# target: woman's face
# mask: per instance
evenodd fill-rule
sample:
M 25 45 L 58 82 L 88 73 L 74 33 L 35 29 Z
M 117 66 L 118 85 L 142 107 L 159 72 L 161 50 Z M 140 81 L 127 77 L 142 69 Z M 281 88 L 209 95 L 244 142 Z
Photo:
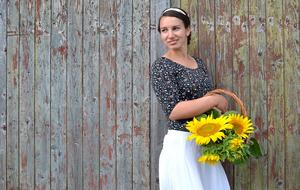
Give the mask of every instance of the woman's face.
M 165 16 L 163 16 L 160 21 L 160 33 L 161 39 L 168 49 L 172 49 L 175 50 L 180 49 L 185 46 L 187 46 L 187 37 L 190 33 L 191 32 L 190 27 L 186 28 L 185 27 L 183 21 L 175 17 Z

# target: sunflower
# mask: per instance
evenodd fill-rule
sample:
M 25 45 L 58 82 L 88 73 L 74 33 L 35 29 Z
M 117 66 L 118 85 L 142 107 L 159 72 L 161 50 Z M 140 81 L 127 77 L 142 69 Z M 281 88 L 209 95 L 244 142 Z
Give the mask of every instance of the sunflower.
M 221 139 L 225 138 L 225 133 L 221 130 L 232 129 L 232 125 L 228 123 L 229 119 L 225 116 L 221 116 L 217 118 L 214 119 L 211 115 L 206 118 L 202 117 L 199 121 L 195 118 L 191 121 L 187 123 L 186 127 L 192 134 L 188 137 L 188 141 L 189 140 L 195 139 L 197 145 L 198 144 L 205 145 L 212 141 L 215 142 L 219 139 L 221 140 Z
M 236 134 L 242 137 L 243 138 L 248 138 L 250 134 L 254 132 L 254 129 L 251 120 L 247 117 L 245 117 L 239 114 L 231 114 L 227 117 L 229 118 L 229 123 L 233 125 L 233 129 L 235 130 Z
M 230 141 L 230 146 L 231 150 L 235 150 L 239 148 L 240 147 L 242 147 L 244 140 L 240 138 L 235 138 Z
M 212 164 L 217 164 L 220 159 L 219 155 L 213 154 L 209 154 L 207 155 L 201 155 L 203 156 L 199 157 L 198 162 L 204 163 L 208 163 L 214 165 Z

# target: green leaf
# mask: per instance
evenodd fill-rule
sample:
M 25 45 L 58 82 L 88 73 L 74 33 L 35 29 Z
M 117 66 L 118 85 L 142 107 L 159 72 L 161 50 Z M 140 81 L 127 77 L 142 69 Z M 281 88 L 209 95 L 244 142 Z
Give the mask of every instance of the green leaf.
M 250 138 L 250 139 L 252 143 L 251 142 L 250 147 L 249 149 L 250 153 L 253 157 L 258 158 L 262 156 L 262 152 L 260 146 L 258 142 L 255 138 Z
M 221 116 L 221 112 L 217 109 L 214 108 L 206 112 L 207 115 L 212 115 L 214 119 L 215 119 Z
M 209 116 L 206 114 L 202 114 L 195 117 L 199 122 L 201 119 L 202 118 L 207 118 Z
M 226 112 L 222 115 L 227 116 L 229 116 L 231 114 L 240 114 L 238 112 L 234 110 L 231 110 Z

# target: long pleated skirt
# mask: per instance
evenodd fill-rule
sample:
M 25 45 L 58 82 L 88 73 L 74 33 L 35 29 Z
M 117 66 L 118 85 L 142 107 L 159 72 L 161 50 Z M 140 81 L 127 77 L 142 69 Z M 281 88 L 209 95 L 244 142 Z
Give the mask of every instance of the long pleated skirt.
M 196 145 L 194 141 L 187 141 L 187 137 L 191 134 L 188 132 L 173 130 L 168 130 L 168 133 L 164 136 L 163 147 L 159 159 L 159 180 L 160 190 L 230 190 L 230 188 L 227 177 L 221 164 L 211 165 L 197 162 L 198 157 L 200 157 L 200 146 Z

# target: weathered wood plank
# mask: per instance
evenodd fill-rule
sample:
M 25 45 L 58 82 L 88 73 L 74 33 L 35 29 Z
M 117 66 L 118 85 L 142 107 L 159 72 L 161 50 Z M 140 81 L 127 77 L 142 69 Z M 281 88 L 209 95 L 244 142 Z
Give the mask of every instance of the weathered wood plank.
M 183 8 L 188 14 L 190 18 L 191 24 L 191 39 L 190 43 L 188 47 L 188 50 L 191 55 L 198 56 L 199 50 L 199 45 L 198 41 L 199 33 L 198 25 L 199 11 L 198 0 L 181 0 L 181 8 Z
M 7 39 L 7 68 L 6 72 L 7 79 L 6 83 L 7 87 L 7 106 L 6 110 L 7 124 L 7 142 L 6 140 L 7 148 L 6 152 L 7 176 L 7 189 L 19 189 L 19 133 L 18 135 L 19 129 L 19 106 L 18 102 L 19 94 L 19 34 L 19 0 L 13 1 L 7 1 L 7 29 L 6 33 Z
M 97 33 L 99 22 L 99 1 L 90 0 L 88 1 L 84 1 L 84 7 L 83 22 L 84 26 L 83 39 L 83 107 L 83 185 L 84 189 L 99 189 L 99 169 L 100 171 L 99 162 L 99 72 L 99 37 Z
M 285 185 L 284 177 L 285 173 L 284 169 L 285 151 L 284 146 L 285 142 L 284 137 L 284 120 L 281 118 L 284 118 L 284 73 L 283 50 L 283 39 L 282 16 L 282 0 L 267 0 L 266 6 L 267 30 L 267 46 L 266 69 L 267 90 L 268 100 L 267 98 L 268 114 L 268 137 L 269 141 L 268 148 L 268 189 L 284 189 Z
M 223 88 L 232 89 L 233 61 L 232 54 L 233 54 L 232 50 L 231 31 L 231 5 L 228 1 L 222 0 L 215 0 L 215 21 L 216 37 L 215 41 L 216 45 L 216 60 L 215 79 L 216 87 Z M 233 187 L 233 181 L 234 183 L 233 174 L 234 176 L 233 169 L 233 165 L 225 163 L 223 165 L 227 175 L 229 181 L 232 189 Z
M 149 52 L 150 48 L 149 46 L 150 38 L 149 34 L 150 18 L 150 13 L 149 11 L 150 5 L 149 1 L 144 1 L 133 0 L 133 58 L 132 62 L 133 68 L 133 96 L 132 94 L 133 102 L 133 189 L 150 189 L 150 168 L 149 170 L 150 162 L 149 137 L 149 120 L 150 122 L 149 113 L 150 109 L 149 70 L 149 65 L 150 61 Z
M 50 51 L 50 47 L 51 17 L 51 1 L 36 1 L 35 24 L 35 66 L 35 80 L 34 84 L 35 92 L 35 151 L 34 155 L 35 161 L 35 178 L 34 183 L 36 189 L 50 189 Z
M 284 0 L 283 7 L 283 23 L 284 33 L 284 65 L 285 63 L 284 72 L 285 77 L 284 81 L 285 103 L 285 111 L 284 115 L 285 121 L 285 166 L 285 185 L 284 189 L 289 190 L 296 189 L 300 189 L 300 184 L 297 179 L 300 179 L 300 153 L 296 150 L 300 150 L 300 46 L 299 17 L 300 3 L 296 0 Z
M 116 148 L 117 166 L 117 172 L 116 176 L 117 182 L 117 189 L 133 189 L 133 162 L 132 153 L 133 151 L 132 138 L 132 72 L 132 37 L 132 1 L 118 0 L 117 3 L 117 45 L 116 49 L 117 53 L 116 58 L 117 59 L 116 72 L 117 76 L 116 77 L 117 81 L 116 85 L 116 95 L 117 93 L 116 102 L 117 102 L 116 107 L 117 113 L 116 117 L 117 127 L 116 133 L 117 139 Z
M 165 3 L 169 5 L 168 6 L 164 8 L 167 8 L 171 6 L 172 7 L 180 7 L 180 1 L 182 0 L 164 0 L 166 1 L 161 1 L 161 3 Z
M 34 15 L 35 7 L 34 2 L 30 2 L 20 1 L 20 65 L 19 74 L 20 72 L 19 89 L 19 133 L 19 154 L 20 158 L 19 162 L 20 178 L 20 189 L 33 189 L 34 187 L 35 174 L 34 141 L 35 121 L 34 114 L 35 110 L 34 105 L 34 76 L 35 72 L 34 55 Z
M 7 189 L 18 189 L 19 187 L 19 143 L 18 139 L 19 135 L 18 133 L 19 129 L 18 125 L 19 121 L 18 113 L 19 111 L 18 98 L 19 94 L 18 90 L 19 84 L 18 76 L 19 64 L 19 36 L 9 36 L 7 39 L 7 50 L 8 48 L 7 55 L 7 149 L 6 153 L 7 161 Z
M 218 87 L 223 87 L 227 88 L 232 89 L 232 84 L 233 60 L 232 56 L 233 52 L 231 51 L 232 49 L 231 32 L 231 5 L 232 4 L 227 1 L 221 0 L 216 0 L 215 3 L 215 13 L 216 19 L 215 17 L 216 38 L 216 75 L 215 73 L 216 78 L 215 80 L 217 84 Z
M 50 119 L 51 125 L 51 160 L 50 165 L 51 179 L 50 183 L 51 189 L 55 190 L 60 189 L 67 189 L 67 141 L 66 137 L 67 129 L 67 112 L 66 108 L 67 104 L 67 86 L 66 88 L 67 80 L 66 76 L 67 74 L 67 38 L 67 0 L 52 0 L 52 14 L 51 41 L 51 96 L 50 94 L 51 102 L 50 114 L 51 120 Z
M 166 117 L 161 108 L 158 102 L 153 90 L 152 89 L 150 95 L 151 99 L 150 126 L 150 159 L 151 167 L 150 189 L 155 190 L 159 190 L 159 175 L 158 171 L 159 161 L 159 156 L 162 148 L 163 142 L 163 138 L 167 131 L 167 122 Z M 169 1 L 153 0 L 150 5 L 151 15 L 150 14 L 151 20 L 151 29 L 150 34 L 151 38 L 150 45 L 150 64 L 151 62 L 150 69 L 153 62 L 165 52 L 166 50 L 163 43 L 161 42 L 159 33 L 157 29 L 158 21 L 161 14 L 163 10 L 170 6 Z
M 215 58 L 216 50 L 215 29 L 215 14 L 214 16 L 215 10 L 215 1 L 207 0 L 200 0 L 199 3 L 199 18 L 198 25 L 199 34 L 198 38 L 199 50 L 199 56 L 206 64 L 207 65 L 210 77 L 213 84 L 215 87 L 216 82 L 215 81 L 215 71 L 216 63 L 215 65 L 216 60 Z
M 7 19 L 6 15 L 7 1 L 1 0 L 0 1 L 0 42 L 1 40 L 0 49 L 0 171 L 1 175 L 0 180 L 0 189 L 6 189 L 6 182 L 7 184 L 6 175 L 6 148 L 7 144 L 6 143 L 7 127 L 6 114 L 7 116 L 6 109 L 6 103 L 7 99 L 6 92 L 6 85 L 7 81 L 6 80 L 7 75 L 6 73 L 7 67 L 6 65 L 7 57 L 6 51 L 7 53 L 6 31 L 6 23 Z
M 6 53 L 7 49 L 6 44 L 6 3 L 8 3 L 4 0 L 0 0 L 0 174 L 1 172 L 0 179 L 0 189 L 6 190 L 6 133 L 7 129 L 6 122 L 6 102 L 7 98 L 6 93 L 6 67 L 7 69 L 6 62 Z
M 67 40 L 68 44 L 67 53 L 67 159 L 67 168 L 68 172 L 67 177 L 67 185 L 68 189 L 83 189 L 83 178 L 82 165 L 83 161 L 82 148 L 82 84 L 82 56 L 83 51 L 82 46 L 82 38 L 83 32 L 82 25 L 83 1 L 79 0 L 77 1 L 68 1 L 68 25 Z
M 117 128 L 116 121 L 116 41 L 117 39 L 115 30 L 116 22 L 116 0 L 104 0 L 100 2 L 100 70 L 100 189 L 110 189 L 114 190 L 117 189 L 116 184 L 116 178 L 117 174 L 116 171 L 117 167 L 115 163 L 116 163 L 116 132 Z
M 250 95 L 250 101 L 251 103 L 249 113 L 251 117 L 253 123 L 256 127 L 255 135 L 259 142 L 265 155 L 257 160 L 253 159 L 251 162 L 251 189 L 267 189 L 267 183 L 266 183 L 268 175 L 266 171 L 268 166 L 267 158 L 266 154 L 267 148 L 267 141 L 266 137 L 267 131 L 267 95 L 265 75 L 266 47 L 266 9 L 265 11 L 266 2 L 259 0 L 249 2 L 249 30 L 250 40 L 249 53 L 250 75 L 250 86 L 251 90 Z
M 249 39 L 248 16 L 248 0 L 241 1 L 237 0 L 232 1 L 232 31 L 231 29 L 232 37 L 233 75 L 233 90 L 241 99 L 245 105 L 247 110 L 249 110 L 250 104 L 250 98 L 249 94 L 250 90 L 250 85 L 249 78 L 250 80 L 249 71 Z M 250 162 L 248 162 L 239 166 L 235 166 L 234 173 L 234 188 L 246 190 L 250 188 Z M 235 109 L 239 109 L 237 105 Z

